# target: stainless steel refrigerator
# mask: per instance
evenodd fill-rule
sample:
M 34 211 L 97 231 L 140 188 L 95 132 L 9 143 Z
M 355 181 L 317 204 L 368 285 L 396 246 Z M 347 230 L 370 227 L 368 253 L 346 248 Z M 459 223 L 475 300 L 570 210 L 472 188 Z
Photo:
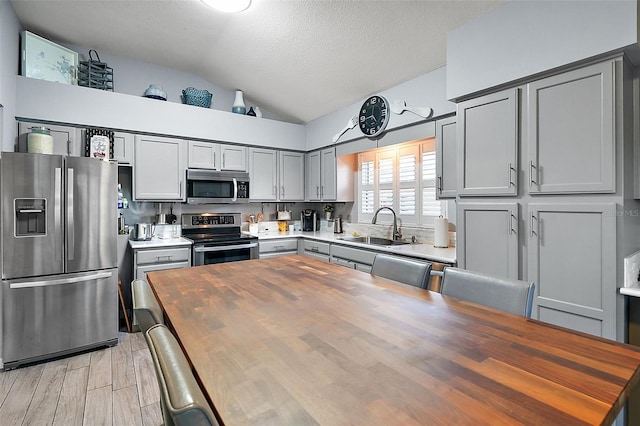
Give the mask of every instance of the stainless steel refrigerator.
M 114 345 L 118 338 L 117 253 L 117 165 L 92 158 L 4 152 L 0 160 L 2 270 L 2 361 L 6 370 L 19 365 L 106 345 Z

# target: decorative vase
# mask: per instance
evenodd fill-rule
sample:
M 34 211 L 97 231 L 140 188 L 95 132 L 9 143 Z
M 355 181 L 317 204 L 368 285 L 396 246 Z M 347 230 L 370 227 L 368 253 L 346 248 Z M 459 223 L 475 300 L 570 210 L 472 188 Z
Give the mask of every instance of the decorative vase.
M 246 115 L 249 116 L 257 117 L 256 116 L 256 114 L 253 107 L 250 107 L 250 108 Z
M 236 93 L 234 102 L 232 108 L 232 112 L 235 113 L 244 115 L 246 112 L 246 108 L 243 97 L 243 93 L 241 90 L 237 90 Z
M 325 216 L 326 220 L 331 220 L 332 214 L 332 212 L 328 211 L 326 213 L 325 211 Z
M 255 116 L 258 118 L 262 118 L 263 116 L 263 115 L 259 107 L 257 106 L 255 107 L 254 108 Z

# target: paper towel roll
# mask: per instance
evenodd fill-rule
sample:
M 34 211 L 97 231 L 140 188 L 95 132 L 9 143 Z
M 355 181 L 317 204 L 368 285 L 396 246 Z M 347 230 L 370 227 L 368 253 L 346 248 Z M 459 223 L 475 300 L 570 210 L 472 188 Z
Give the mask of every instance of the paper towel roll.
M 434 235 L 434 247 L 439 247 L 446 248 L 449 246 L 448 223 L 448 219 L 441 217 L 435 218 Z

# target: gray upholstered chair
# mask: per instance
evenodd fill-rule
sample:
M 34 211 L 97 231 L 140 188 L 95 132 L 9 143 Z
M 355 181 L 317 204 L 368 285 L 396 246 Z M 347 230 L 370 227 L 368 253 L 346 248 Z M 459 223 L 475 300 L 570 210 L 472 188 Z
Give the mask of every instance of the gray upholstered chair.
M 396 281 L 422 288 L 427 288 L 429 282 L 431 267 L 431 263 L 418 261 L 413 259 L 387 255 L 383 254 L 377 254 L 372 265 L 372 274 Z
M 144 333 L 152 326 L 156 324 L 163 324 L 163 313 L 152 290 L 147 282 L 143 280 L 136 279 L 131 283 L 132 291 L 132 300 L 135 317 L 139 324 L 141 331 Z
M 160 402 L 165 426 L 181 425 L 212 426 L 219 425 L 214 414 L 192 372 L 189 364 L 178 342 L 168 328 L 162 324 L 156 324 L 147 330 L 145 337 L 150 351 L 157 377 L 160 391 Z
M 501 278 L 453 267 L 447 267 L 444 271 L 444 275 L 441 287 L 441 294 L 446 295 L 498 309 L 530 318 L 534 296 L 535 284 L 530 282 Z

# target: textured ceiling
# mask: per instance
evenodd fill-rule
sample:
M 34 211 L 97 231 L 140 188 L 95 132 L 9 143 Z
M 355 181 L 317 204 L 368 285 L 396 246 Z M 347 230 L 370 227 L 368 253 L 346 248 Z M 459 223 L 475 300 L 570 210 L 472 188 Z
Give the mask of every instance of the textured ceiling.
M 287 121 L 305 123 L 357 102 L 378 91 L 392 87 L 444 65 L 446 49 L 446 33 L 505 1 L 453 0 L 255 0 L 249 10 L 233 15 L 223 14 L 207 7 L 199 0 L 11 0 L 18 17 L 26 29 L 60 42 L 84 46 L 113 54 L 194 73 L 219 86 L 230 89 L 241 88 L 257 103 Z

